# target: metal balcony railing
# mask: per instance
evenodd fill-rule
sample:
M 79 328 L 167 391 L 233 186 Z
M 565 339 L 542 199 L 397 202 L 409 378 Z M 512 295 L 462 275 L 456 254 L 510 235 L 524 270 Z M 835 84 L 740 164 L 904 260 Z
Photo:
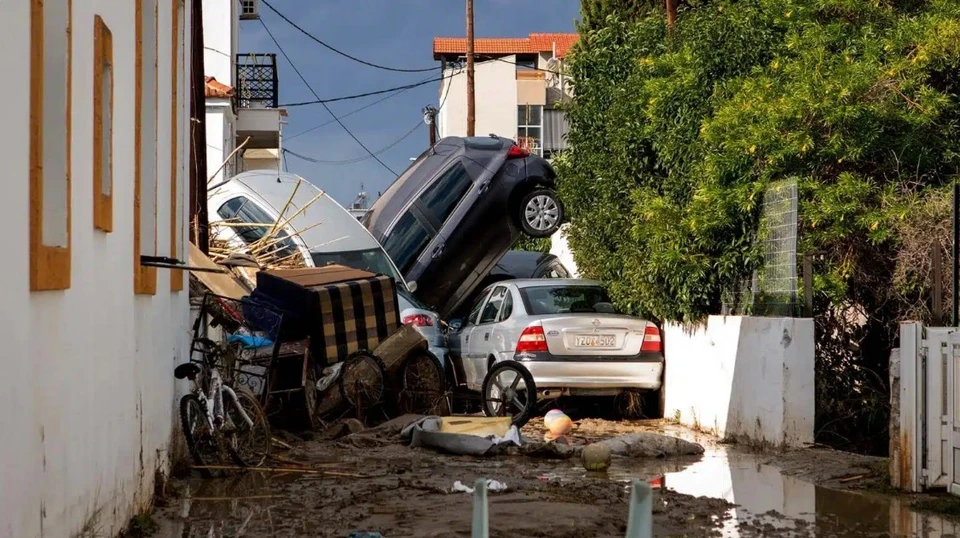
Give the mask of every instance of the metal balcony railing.
M 278 108 L 278 77 L 276 59 L 276 54 L 270 53 L 246 53 L 237 55 L 236 68 L 236 76 L 237 86 L 235 94 L 238 108 Z

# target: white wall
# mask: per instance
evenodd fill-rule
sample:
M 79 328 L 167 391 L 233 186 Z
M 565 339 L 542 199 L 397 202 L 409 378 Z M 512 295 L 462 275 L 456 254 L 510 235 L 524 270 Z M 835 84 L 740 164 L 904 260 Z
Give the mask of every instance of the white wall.
M 579 270 L 568 244 L 566 233 L 569 229 L 569 224 L 563 224 L 560 229 L 551 236 L 551 243 L 550 254 L 556 255 L 566 269 L 570 272 L 573 278 L 579 278 Z
M 166 469 L 174 416 L 174 366 L 186 357 L 188 321 L 187 291 L 171 292 L 168 270 L 159 270 L 156 296 L 133 295 L 133 233 L 135 3 L 129 0 L 72 0 L 72 20 L 71 255 L 72 275 L 69 290 L 31 292 L 29 278 L 29 200 L 30 0 L 4 0 L 0 2 L 0 50 L 18 52 L 7 57 L 4 82 L 0 87 L 0 160 L 5 166 L 4 194 L 0 199 L 7 230 L 0 237 L 2 291 L 0 295 L 0 339 L 3 343 L 0 382 L 0 538 L 76 537 L 86 525 L 91 535 L 114 536 L 132 515 L 151 500 L 155 469 Z M 114 74 L 113 171 L 113 233 L 95 230 L 92 223 L 93 19 L 98 13 L 113 32 Z M 161 179 L 158 194 L 158 253 L 170 254 L 170 99 L 159 99 L 158 166 Z M 159 95 L 170 96 L 171 0 L 160 0 Z M 181 193 L 186 198 L 188 78 L 181 73 L 179 138 Z M 186 38 L 181 50 L 189 50 L 189 27 L 184 24 Z M 186 231 L 186 216 L 179 222 Z M 189 16 L 189 0 L 183 10 Z
M 814 410 L 814 338 L 813 323 L 811 319 L 711 316 L 705 325 L 694 327 L 668 323 L 663 329 L 666 358 L 665 387 L 665 417 L 679 417 L 681 423 L 708 431 L 720 436 L 787 446 L 799 446 L 813 442 Z
M 507 137 L 515 140 L 517 136 L 517 101 L 515 56 L 506 56 L 503 61 L 493 61 L 479 62 L 475 63 L 475 94 L 476 112 L 475 135 L 486 136 L 492 133 L 502 137 Z M 437 119 L 440 136 L 466 136 L 466 76 L 465 71 L 444 80 L 441 85 L 440 103 L 442 104 Z M 454 72 L 448 68 L 444 75 L 449 76 Z
M 239 19 L 237 10 L 239 2 L 235 0 L 203 0 L 204 63 L 205 76 L 211 76 L 221 83 L 235 87 L 234 55 L 237 49 Z
M 215 174 L 214 173 L 235 148 L 235 119 L 230 105 L 230 101 L 226 99 L 216 99 L 206 98 L 206 131 L 207 169 L 208 175 L 214 175 L 213 184 L 218 183 L 235 175 L 236 171 L 234 162 L 235 158 Z

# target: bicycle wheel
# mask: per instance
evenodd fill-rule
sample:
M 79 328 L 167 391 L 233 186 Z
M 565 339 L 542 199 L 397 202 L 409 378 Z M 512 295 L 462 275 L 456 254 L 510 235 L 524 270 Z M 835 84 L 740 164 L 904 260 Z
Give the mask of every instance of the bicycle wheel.
M 537 392 L 533 377 L 527 368 L 515 361 L 502 361 L 494 364 L 483 379 L 481 390 L 482 407 L 486 416 L 496 417 L 511 416 L 513 424 L 520 428 L 528 421 L 536 407 L 537 399 Z
M 341 369 L 339 380 L 339 389 L 344 401 L 354 408 L 363 409 L 370 409 L 383 401 L 387 388 L 386 368 L 380 358 L 366 351 L 358 351 L 347 358 Z
M 228 450 L 231 457 L 237 465 L 245 467 L 257 467 L 263 464 L 269 456 L 271 449 L 271 434 L 268 420 L 257 398 L 248 390 L 244 388 L 236 388 L 237 402 L 227 405 L 227 413 L 234 428 L 228 435 Z M 237 406 L 241 407 L 254 424 L 249 426 L 238 411 Z
M 446 381 L 442 365 L 437 357 L 428 351 L 420 350 L 405 359 L 400 372 L 400 392 L 398 396 L 398 406 L 403 413 L 433 414 L 443 416 L 449 414 L 449 405 L 447 400 Z
M 207 410 L 205 406 L 195 394 L 187 394 L 181 398 L 179 406 L 180 410 L 181 426 L 191 458 L 196 466 L 202 467 L 221 464 L 221 448 L 215 432 L 211 429 L 207 415 Z M 203 468 L 198 470 L 201 475 L 210 478 L 222 475 L 220 471 Z

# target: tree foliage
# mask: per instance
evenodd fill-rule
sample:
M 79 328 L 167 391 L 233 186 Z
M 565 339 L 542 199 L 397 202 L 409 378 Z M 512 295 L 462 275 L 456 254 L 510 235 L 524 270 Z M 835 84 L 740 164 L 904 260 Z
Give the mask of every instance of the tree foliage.
M 960 155 L 960 2 L 949 0 L 716 0 L 691 3 L 682 8 L 674 34 L 668 36 L 662 11 L 649 11 L 628 17 L 619 12 L 586 11 L 580 40 L 568 61 L 576 96 L 568 110 L 571 148 L 557 161 L 561 192 L 571 220 L 570 244 L 581 272 L 609 283 L 615 300 L 630 311 L 662 320 L 696 321 L 719 310 L 721 296 L 763 262 L 754 245 L 763 193 L 771 181 L 796 177 L 800 190 L 800 251 L 818 251 L 814 294 L 819 332 L 841 336 L 818 340 L 818 367 L 862 369 L 877 378 L 877 399 L 885 393 L 887 354 L 895 338 L 897 321 L 919 309 L 926 297 L 925 269 L 907 266 L 923 258 L 901 256 L 908 236 L 914 249 L 924 236 L 911 226 L 939 227 L 935 222 L 914 218 L 954 179 Z M 843 403 L 854 411 L 864 402 Z

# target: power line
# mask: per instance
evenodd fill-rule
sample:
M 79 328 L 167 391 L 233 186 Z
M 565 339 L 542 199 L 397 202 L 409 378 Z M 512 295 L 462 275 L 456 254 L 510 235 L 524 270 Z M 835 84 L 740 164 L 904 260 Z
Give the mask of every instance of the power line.
M 265 0 L 260 1 L 279 17 L 309 38 L 322 46 L 335 53 L 358 63 L 371 67 L 388 71 L 404 73 L 416 73 L 434 71 L 435 67 L 419 69 L 408 69 L 388 67 L 363 60 L 344 52 L 326 43 L 298 25 L 280 12 Z
M 346 165 L 358 163 L 369 159 L 375 156 L 382 154 L 396 146 L 409 137 L 420 128 L 423 124 L 422 120 L 418 120 L 416 125 L 402 136 L 388 145 L 367 156 L 344 160 L 328 160 L 318 159 L 306 156 L 285 148 L 283 151 L 303 160 L 317 164 L 334 165 Z
M 360 107 L 349 112 L 339 117 L 342 119 L 353 115 L 376 105 L 384 101 L 397 96 L 407 91 L 409 89 L 403 89 Z M 302 135 L 324 127 L 336 121 L 332 119 L 328 121 L 307 129 L 284 139 L 288 142 Z
M 287 61 L 301 80 L 315 97 L 320 100 L 319 96 L 295 65 L 279 43 L 261 17 L 260 20 L 261 24 L 281 54 Z M 333 118 L 355 142 L 359 145 L 386 169 L 396 176 L 400 175 L 377 157 L 357 138 L 325 103 L 320 101 L 323 106 Z
M 280 106 L 284 108 L 289 108 L 317 104 L 323 104 L 341 101 L 350 100 L 399 91 L 411 89 L 442 80 L 450 76 L 440 76 L 442 77 L 433 78 L 415 83 L 374 91 L 327 99 L 321 99 L 318 95 L 314 94 L 317 100 L 281 104 Z

